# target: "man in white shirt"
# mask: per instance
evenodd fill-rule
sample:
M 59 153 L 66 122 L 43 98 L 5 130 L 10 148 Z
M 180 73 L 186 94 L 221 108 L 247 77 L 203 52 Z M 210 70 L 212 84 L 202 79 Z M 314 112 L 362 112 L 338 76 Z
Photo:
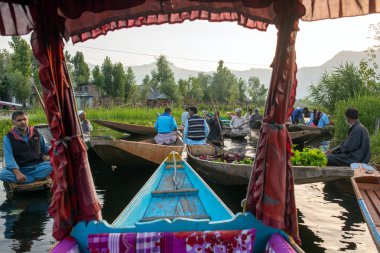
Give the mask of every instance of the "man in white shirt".
M 231 122 L 230 120 L 231 133 L 235 135 L 244 136 L 248 135 L 250 132 L 250 130 L 248 126 L 248 122 L 246 118 L 241 116 L 242 110 L 239 108 L 235 109 L 236 115 L 232 117 Z

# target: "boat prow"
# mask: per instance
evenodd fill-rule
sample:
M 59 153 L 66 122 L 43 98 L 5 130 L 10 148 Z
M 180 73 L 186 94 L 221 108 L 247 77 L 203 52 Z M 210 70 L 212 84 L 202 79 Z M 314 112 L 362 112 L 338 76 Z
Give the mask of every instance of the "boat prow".
M 234 215 L 201 178 L 178 154 L 173 152 L 161 164 L 156 171 L 119 216 L 111 225 L 104 221 L 79 222 L 73 229 L 70 237 L 59 243 L 51 252 L 56 253 L 67 253 L 74 249 L 78 252 L 89 252 L 90 248 L 94 252 L 120 252 L 115 250 L 121 244 L 125 245 L 126 238 L 132 238 L 132 241 L 128 241 L 128 246 L 137 247 L 137 238 L 147 238 L 150 243 L 153 236 L 164 252 L 176 253 L 185 251 L 192 246 L 189 242 L 191 238 L 199 236 L 203 238 L 216 238 L 215 244 L 219 247 L 232 247 L 236 253 L 234 246 L 246 248 L 245 252 L 263 252 L 267 249 L 272 249 L 272 252 L 293 253 L 302 251 L 295 251 L 289 243 L 287 235 L 283 231 L 265 225 L 248 212 Z M 216 252 L 214 247 L 207 251 L 201 242 L 201 252 Z
M 380 173 L 372 167 L 365 164 L 355 163 L 351 164 L 351 168 L 355 170 L 355 176 L 351 178 L 351 180 L 358 203 L 363 216 L 378 252 L 380 252 Z

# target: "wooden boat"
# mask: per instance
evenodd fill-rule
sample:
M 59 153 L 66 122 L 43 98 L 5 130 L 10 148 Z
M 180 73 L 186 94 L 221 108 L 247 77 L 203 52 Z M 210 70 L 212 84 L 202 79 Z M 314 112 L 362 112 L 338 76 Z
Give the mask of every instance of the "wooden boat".
M 286 125 L 290 133 L 291 132 L 300 131 L 304 130 L 315 131 L 320 131 L 320 134 L 323 136 L 327 136 L 331 134 L 331 132 L 334 128 L 335 127 L 331 125 L 323 128 L 319 128 L 305 125 L 299 124 L 288 124 Z
M 311 130 L 303 130 L 299 131 L 289 132 L 289 134 L 293 142 L 307 142 L 312 140 L 321 135 L 321 132 L 317 130 L 309 131 Z
M 49 177 L 48 177 L 43 180 L 39 180 L 31 183 L 25 184 L 19 184 L 7 182 L 3 182 L 5 190 L 9 193 L 18 193 L 23 192 L 38 191 L 47 189 L 51 187 L 52 183 L 52 179 Z
M 124 123 L 111 121 L 99 120 L 93 120 L 93 122 L 111 129 L 122 132 L 138 135 L 153 135 L 157 134 L 153 126 L 147 126 L 131 124 Z
M 151 138 L 140 141 L 129 141 L 118 139 L 118 140 L 102 138 L 91 139 L 91 145 L 95 152 L 106 162 L 111 165 L 121 166 L 125 165 L 146 166 L 150 166 L 160 164 L 170 152 L 174 151 L 180 153 L 183 151 L 184 145 L 181 139 L 177 137 L 177 142 L 173 145 L 160 145 L 155 143 L 154 138 Z
M 233 133 L 230 131 L 224 131 L 227 132 L 223 134 L 224 137 L 234 139 L 244 139 L 247 135 L 248 137 L 249 133 L 243 134 L 237 134 Z
M 209 145 L 198 145 L 196 146 L 188 146 L 187 150 L 188 160 L 195 170 L 209 180 L 217 184 L 226 185 L 248 185 L 253 165 L 238 164 L 209 161 L 198 158 L 201 155 L 212 155 L 227 152 Z M 353 177 L 354 173 L 349 167 L 336 167 L 328 166 L 324 167 L 312 166 L 292 166 L 293 169 L 295 184 L 302 184 L 320 182 L 332 181 L 340 179 Z
M 355 176 L 351 178 L 352 185 L 361 211 L 370 233 L 379 253 L 380 251 L 380 185 L 380 173 L 372 167 L 365 164 L 361 164 L 355 163 L 351 164 L 351 168 L 355 170 Z
M 245 252 L 264 252 L 266 248 L 281 248 L 283 253 L 296 252 L 286 240 L 287 235 L 280 230 L 266 226 L 249 212 L 234 215 L 211 189 L 181 157 L 178 153 L 171 153 L 163 162 L 143 187 L 111 225 L 104 221 L 81 222 L 74 227 L 71 233 L 71 238 L 61 241 L 50 253 L 69 252 L 62 247 L 75 248 L 79 252 L 122 252 L 123 247 L 136 249 L 140 247 L 136 238 L 147 238 L 145 247 L 157 247 L 165 252 L 185 252 L 190 247 L 195 247 L 198 253 L 200 248 L 204 252 L 215 252 L 215 247 L 230 247 L 236 253 L 235 247 L 246 247 Z M 193 245 L 191 238 L 209 238 L 202 242 L 197 240 Z M 205 246 L 210 240 L 214 240 L 215 246 Z
M 99 120 L 93 120 L 93 122 L 106 127 L 112 129 L 116 131 L 123 132 L 135 135 L 140 135 L 144 136 L 145 135 L 152 136 L 156 134 L 157 133 L 153 126 L 147 126 L 132 124 L 111 121 Z M 183 133 L 183 128 L 182 126 L 178 126 L 178 130 Z

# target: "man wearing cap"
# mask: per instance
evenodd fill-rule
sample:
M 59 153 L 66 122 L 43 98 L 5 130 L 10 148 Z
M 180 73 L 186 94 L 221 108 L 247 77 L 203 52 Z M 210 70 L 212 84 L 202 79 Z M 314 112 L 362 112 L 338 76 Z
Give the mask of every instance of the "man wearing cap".
M 5 168 L 0 173 L 0 180 L 12 183 L 31 183 L 37 180 L 44 179 L 50 175 L 52 168 L 49 161 L 44 161 L 44 155 L 47 155 L 49 147 L 46 142 L 43 136 L 33 127 L 28 126 L 28 117 L 24 111 L 17 111 L 12 114 L 12 122 L 14 126 L 7 135 L 4 136 L 3 141 L 3 147 L 5 164 Z
M 345 112 L 346 122 L 349 127 L 348 134 L 348 138 L 341 143 L 341 145 L 332 150 L 327 152 L 328 166 L 348 166 L 352 163 L 369 163 L 371 155 L 370 146 L 370 139 L 368 131 L 358 120 L 359 116 L 359 111 L 355 108 L 348 108 Z
M 84 141 L 88 141 L 90 137 L 90 133 L 93 129 L 93 128 L 90 122 L 86 117 L 86 113 L 82 110 L 78 111 L 78 116 L 80 120 L 80 125 L 82 129 Z
M 234 116 L 232 116 L 232 118 L 230 122 L 231 132 L 234 135 L 241 136 L 245 136 L 249 134 L 250 132 L 250 130 L 248 126 L 248 122 L 245 117 L 242 117 L 242 110 L 239 108 L 238 107 L 235 111 L 236 115 Z

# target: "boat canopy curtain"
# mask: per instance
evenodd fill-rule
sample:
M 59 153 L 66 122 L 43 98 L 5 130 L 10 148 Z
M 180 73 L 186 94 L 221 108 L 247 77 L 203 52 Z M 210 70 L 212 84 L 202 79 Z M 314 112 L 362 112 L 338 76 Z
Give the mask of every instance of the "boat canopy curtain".
M 54 137 L 57 141 L 52 158 L 54 184 L 53 188 L 54 194 L 49 211 L 54 219 L 53 235 L 58 240 L 62 239 L 79 220 L 100 219 L 100 206 L 97 200 L 83 140 L 79 137 L 80 133 L 71 86 L 63 57 L 64 39 L 71 39 L 75 43 L 95 38 L 117 29 L 167 23 L 180 23 L 186 20 L 233 21 L 247 28 L 266 30 L 269 24 L 275 24 L 279 29 L 276 55 L 272 65 L 273 69 L 272 77 L 255 165 L 247 195 L 247 207 L 268 225 L 283 228 L 299 241 L 292 175 L 289 159 L 291 153 L 289 136 L 283 125 L 290 112 L 294 101 L 296 84 L 295 74 L 296 70 L 294 45 L 295 41 L 298 19 L 302 17 L 308 21 L 349 16 L 363 15 L 380 11 L 380 0 L 216 0 L 115 0 L 109 1 L 87 0 L 0 0 L 0 35 L 24 35 L 34 30 L 32 37 L 32 45 L 34 54 L 40 63 L 40 76 L 42 84 L 48 120 Z
M 58 16 L 51 15 L 55 12 L 54 4 L 47 3 L 49 0 L 37 10 L 42 12 L 35 21 L 37 27 L 32 35 L 31 41 L 34 54 L 40 64 L 39 75 L 43 89 L 43 93 L 49 125 L 53 136 L 55 140 L 50 151 L 53 168 L 52 177 L 54 182 L 52 189 L 53 194 L 51 204 L 49 207 L 49 214 L 54 219 L 53 232 L 54 239 L 61 240 L 70 233 L 73 226 L 80 221 L 101 220 L 100 204 L 97 198 L 88 160 L 87 155 L 87 149 L 81 135 L 81 130 L 77 116 L 72 87 L 65 64 L 63 52 L 64 46 L 63 40 L 58 29 L 59 21 L 54 19 Z M 44 13 L 50 13 L 50 15 L 44 15 Z
M 261 129 L 255 161 L 248 188 L 247 195 L 246 209 L 252 213 L 265 224 L 277 228 L 283 229 L 293 237 L 300 244 L 297 213 L 295 202 L 293 173 L 289 159 L 291 155 L 291 140 L 285 125 L 285 123 L 292 110 L 295 98 L 295 93 L 297 84 L 296 77 L 295 45 L 296 33 L 298 26 L 298 19 L 304 12 L 303 6 L 299 6 L 296 1 L 289 0 L 277 5 L 275 9 L 280 20 L 276 52 L 272 66 L 273 70 Z

